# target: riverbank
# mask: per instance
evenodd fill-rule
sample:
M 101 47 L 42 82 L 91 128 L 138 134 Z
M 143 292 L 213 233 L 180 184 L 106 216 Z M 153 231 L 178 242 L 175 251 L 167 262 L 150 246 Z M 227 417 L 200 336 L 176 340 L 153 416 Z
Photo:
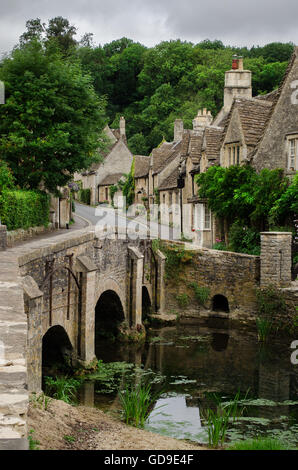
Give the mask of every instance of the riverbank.
M 30 434 L 34 442 L 39 441 L 34 445 L 41 450 L 206 450 L 206 448 L 186 441 L 163 436 L 129 426 L 110 417 L 99 409 L 80 406 L 73 406 L 59 400 L 50 399 L 46 407 L 35 400 L 30 401 L 28 416 L 28 432 L 34 430 Z

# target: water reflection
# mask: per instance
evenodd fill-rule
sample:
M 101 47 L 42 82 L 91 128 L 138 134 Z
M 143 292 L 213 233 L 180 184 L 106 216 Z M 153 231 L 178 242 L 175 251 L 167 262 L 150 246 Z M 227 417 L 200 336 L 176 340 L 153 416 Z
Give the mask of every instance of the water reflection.
M 142 346 L 114 345 L 102 342 L 96 352 L 98 357 L 105 362 L 124 361 L 141 366 L 146 370 L 150 369 L 164 376 L 164 395 L 158 400 L 150 417 L 147 427 L 154 431 L 181 438 L 186 437 L 203 443 L 207 435 L 202 425 L 202 417 L 207 407 L 214 406 L 210 401 L 209 394 L 215 391 L 224 400 L 235 396 L 239 389 L 243 397 L 249 390 L 249 397 L 260 400 L 246 407 L 244 418 L 234 429 L 232 438 L 247 437 L 264 433 L 269 429 L 276 434 L 277 431 L 298 443 L 298 406 L 292 403 L 282 403 L 291 400 L 297 400 L 298 369 L 290 363 L 290 342 L 276 342 L 260 348 L 255 332 L 208 328 L 199 327 L 195 325 L 181 325 L 177 327 L 169 327 L 151 330 L 149 341 Z M 107 409 L 109 403 L 116 407 L 115 399 L 100 396 L 95 391 L 95 405 Z M 84 404 L 92 403 L 92 384 L 89 389 L 84 391 L 83 396 Z M 165 405 L 158 411 L 160 405 Z

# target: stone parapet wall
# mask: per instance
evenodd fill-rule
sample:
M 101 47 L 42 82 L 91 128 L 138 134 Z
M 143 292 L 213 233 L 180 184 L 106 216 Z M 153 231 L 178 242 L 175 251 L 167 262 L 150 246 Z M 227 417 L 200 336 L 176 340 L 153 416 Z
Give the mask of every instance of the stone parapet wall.
M 50 223 L 48 227 L 40 226 L 36 227 L 32 227 L 28 229 L 20 229 L 12 231 L 8 231 L 7 234 L 7 247 L 12 247 L 16 245 L 16 244 L 25 240 L 28 240 L 36 236 L 44 233 L 48 233 L 56 229 L 54 223 Z M 0 239 L 1 237 L 1 225 L 0 227 Z M 0 247 L 1 245 L 1 239 L 0 241 Z
M 23 290 L 17 257 L 13 252 L 7 252 L 0 253 L 0 449 L 24 449 L 28 448 L 26 420 L 28 401 L 26 357 L 27 319 L 24 311 Z

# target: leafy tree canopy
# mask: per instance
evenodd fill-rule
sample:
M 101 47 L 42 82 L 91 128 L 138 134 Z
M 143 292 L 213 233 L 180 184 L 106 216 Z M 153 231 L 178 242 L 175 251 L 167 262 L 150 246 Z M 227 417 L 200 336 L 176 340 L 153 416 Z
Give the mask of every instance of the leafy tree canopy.
M 105 139 L 102 133 L 104 125 L 104 102 L 95 93 L 90 76 L 82 73 L 81 67 L 78 61 L 68 61 L 58 52 L 49 52 L 38 40 L 34 39 L 18 48 L 14 49 L 10 57 L 4 59 L 0 68 L 0 78 L 6 85 L 6 103 L 0 106 L 0 154 L 10 167 L 20 187 L 33 189 L 43 186 L 51 191 L 56 191 L 58 187 L 64 186 L 71 178 L 74 172 L 84 169 L 100 159 L 100 151 L 105 148 Z

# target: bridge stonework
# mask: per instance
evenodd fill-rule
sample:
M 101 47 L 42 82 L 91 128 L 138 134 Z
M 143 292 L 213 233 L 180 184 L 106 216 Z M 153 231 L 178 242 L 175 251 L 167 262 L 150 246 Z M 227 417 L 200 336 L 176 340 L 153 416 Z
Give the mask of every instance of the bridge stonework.
M 28 317 L 27 357 L 28 391 L 41 392 L 42 350 L 42 339 L 51 327 L 59 325 L 65 330 L 73 349 L 72 358 L 86 364 L 95 359 L 95 307 L 101 295 L 108 290 L 118 294 L 123 310 L 126 328 L 142 330 L 142 324 L 143 252 L 151 242 L 122 238 L 110 239 L 90 229 L 79 234 L 70 236 L 59 242 L 33 250 L 20 256 L 19 260 L 20 272 L 23 278 L 25 309 Z M 160 257 L 160 265 L 164 262 Z M 162 281 L 156 284 L 162 285 Z
M 166 257 L 158 250 L 153 252 L 151 240 L 134 240 L 119 232 L 117 238 L 112 239 L 93 227 L 83 230 L 27 243 L 0 253 L 0 448 L 5 439 L 10 439 L 10 448 L 27 448 L 26 417 L 30 392 L 41 392 L 43 338 L 54 327 L 64 329 L 71 344 L 74 359 L 86 364 L 95 358 L 95 311 L 98 301 L 103 294 L 111 291 L 118 297 L 122 307 L 126 328 L 133 332 L 142 330 L 142 291 L 147 288 L 153 312 L 163 313 L 171 307 L 168 289 L 164 279 Z M 175 298 L 188 279 L 202 285 L 206 284 L 214 294 L 221 294 L 220 287 L 225 286 L 224 294 L 231 292 L 231 314 L 238 315 L 236 306 L 243 303 L 243 289 L 247 290 L 250 296 L 247 308 L 251 313 L 254 303 L 253 290 L 262 284 L 262 275 L 267 273 L 267 260 L 275 250 L 281 250 L 277 243 L 267 243 L 266 235 L 262 239 L 261 270 L 259 257 L 219 252 L 212 250 L 195 250 L 195 261 L 186 277 L 175 288 Z M 276 258 L 287 262 L 280 269 L 280 288 L 287 276 L 289 236 L 284 237 L 283 254 L 288 255 Z M 291 296 L 297 298 L 297 288 L 292 286 L 282 290 L 291 290 Z

